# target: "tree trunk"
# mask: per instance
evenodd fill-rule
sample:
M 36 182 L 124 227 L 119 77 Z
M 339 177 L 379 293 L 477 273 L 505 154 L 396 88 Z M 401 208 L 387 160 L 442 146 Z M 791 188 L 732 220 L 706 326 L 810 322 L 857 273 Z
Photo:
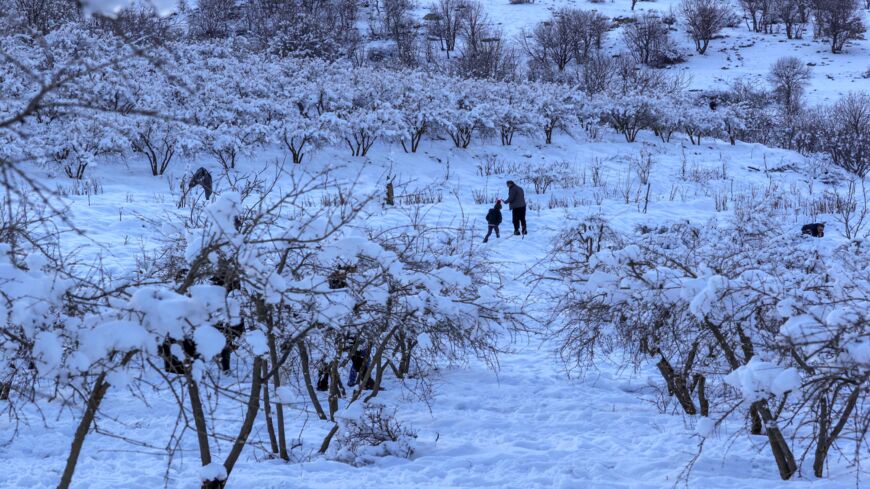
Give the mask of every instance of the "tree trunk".
M 275 454 L 279 452 L 274 424 L 271 412 L 271 404 L 268 386 L 268 381 L 267 377 L 268 371 L 268 362 L 263 362 L 261 377 L 267 381 L 262 382 L 263 396 L 264 416 L 266 421 L 267 431 L 269 438 L 271 451 Z
M 280 372 L 278 360 L 276 341 L 271 326 L 267 335 L 270 359 L 270 362 L 273 367 L 272 372 L 272 379 L 276 394 L 281 385 Z M 289 455 L 287 449 L 283 409 L 283 405 L 280 401 L 276 406 L 276 419 L 278 426 L 278 449 L 279 457 L 285 460 L 289 460 Z
M 677 375 L 668 361 L 663 357 L 657 364 L 657 365 L 668 386 L 669 393 L 676 397 L 681 406 L 688 415 L 696 415 L 697 411 L 688 389 L 686 386 L 685 379 Z
M 792 452 L 771 414 L 766 401 L 762 400 L 753 404 L 756 409 L 764 424 L 771 448 L 782 479 L 787 481 L 797 470 L 797 466 Z
M 319 418 L 326 421 L 327 417 L 319 400 L 316 390 L 313 385 L 310 373 L 310 359 L 303 339 L 297 342 L 297 348 L 299 352 L 303 378 L 306 388 L 306 390 Z
M 70 451 L 60 482 L 57 489 L 65 489 L 69 488 L 86 437 L 88 433 L 101 403 L 110 386 L 106 380 L 106 372 L 101 372 L 94 383 L 94 387 L 87 401 L 86 408 L 75 432 Z M 132 359 L 136 352 L 132 351 L 126 353 L 121 362 L 121 366 L 125 366 Z
M 259 407 L 259 398 L 261 386 L 263 383 L 261 372 L 263 360 L 257 356 L 254 361 L 252 371 L 252 384 L 247 406 L 246 414 L 242 425 L 231 449 L 223 465 L 229 477 L 250 435 Z

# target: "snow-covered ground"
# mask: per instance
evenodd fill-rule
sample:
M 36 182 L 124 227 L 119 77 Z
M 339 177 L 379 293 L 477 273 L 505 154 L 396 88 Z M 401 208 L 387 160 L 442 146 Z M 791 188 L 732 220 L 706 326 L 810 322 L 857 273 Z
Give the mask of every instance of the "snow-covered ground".
M 248 447 L 230 479 L 230 488 L 435 488 L 458 487 L 565 488 L 663 488 L 681 486 L 680 476 L 698 449 L 693 420 L 672 412 L 658 412 L 652 369 L 624 371 L 605 361 L 583 378 L 570 378 L 547 336 L 547 322 L 528 321 L 529 332 L 501 339 L 508 352 L 500 355 L 496 371 L 476 361 L 433 373 L 433 402 L 420 403 L 392 381 L 381 396 L 399 404 L 398 418 L 418 432 L 419 449 L 411 460 L 387 457 L 370 466 L 357 468 L 313 455 L 329 426 L 302 408 L 291 410 L 288 433 L 303 437 L 291 464 L 267 459 L 265 450 Z M 362 168 L 360 191 L 382 188 L 386 171 L 390 169 L 401 189 L 435 188 L 444 200 L 427 208 L 427 221 L 456 224 L 464 214 L 482 237 L 487 204 L 474 204 L 474 193 L 506 197 L 505 179 L 513 178 L 525 187 L 529 206 L 529 236 L 511 236 L 507 211 L 501 237 L 484 245 L 508 278 L 503 289 L 526 303 L 534 317 L 545 318 L 548 306 L 531 287 L 528 270 L 539 266 L 555 235 L 571 223 L 591 214 L 605 215 L 618 229 L 629 230 L 636 224 L 681 220 L 699 222 L 731 212 L 734 198 L 771 188 L 805 199 L 823 192 L 825 183 L 809 183 L 803 173 L 763 171 L 791 164 L 803 169 L 809 165 L 798 154 L 757 145 L 707 140 L 702 146 L 690 146 L 682 135 L 665 144 L 644 133 L 634 145 L 607 131 L 600 141 L 587 141 L 583 135 L 558 134 L 549 147 L 519 136 L 509 148 L 492 142 L 457 151 L 446 141 L 424 142 L 416 156 L 403 153 L 400 146 L 377 143 L 368 159 L 348 157 L 344 148 L 324 148 L 298 171 L 317 171 L 327 164 L 341 166 L 348 179 Z M 200 467 L 194 434 L 188 431 L 170 468 L 164 450 L 178 411 L 173 399 L 157 395 L 146 405 L 123 389 L 111 389 L 97 426 L 107 433 L 123 432 L 127 441 L 97 433 L 88 438 L 72 487 L 86 488 L 197 487 Z M 166 215 L 178 213 L 169 190 L 179 176 L 205 163 L 217 174 L 219 169 L 209 160 L 180 162 L 161 178 L 148 176 L 144 162 L 132 157 L 127 161 L 104 162 L 91 174 L 102 182 L 104 192 L 90 197 L 71 197 L 69 216 L 86 234 L 65 243 L 120 270 L 133 265 L 140 251 L 154 246 L 154 230 Z M 814 480 L 809 469 L 797 481 L 781 482 L 763 437 L 735 434 L 742 427 L 731 420 L 708 442 L 688 481 L 688 487 L 709 489 L 794 487 L 841 488 L 864 484 L 832 457 L 829 479 Z M 0 445 L 5 470 L 0 471 L 0 487 L 52 487 L 57 483 L 75 426 L 75 415 L 55 403 L 40 403 L 41 413 L 30 407 L 13 443 Z M 566 187 L 563 180 L 542 196 L 519 173 L 481 176 L 476 165 L 488 159 L 503 169 L 563 163 L 576 184 Z M 638 157 L 642 148 L 653 156 L 650 199 L 645 215 L 637 202 L 623 203 L 622 190 L 632 185 L 631 196 L 640 191 L 628 161 Z M 242 174 L 273 163 L 275 153 L 244 160 L 236 171 Z M 842 240 L 835 223 L 829 221 L 828 237 L 818 246 L 832 246 Z M 387 222 L 394 209 L 379 209 L 367 218 L 368 223 Z M 256 445 L 267 439 L 262 421 L 255 424 L 251 442 Z M 797 230 L 810 218 L 793 212 L 787 224 Z M 5 417 L 0 422 L 4 438 L 11 438 L 15 425 Z M 593 186 L 591 173 L 600 165 L 604 183 Z M 571 202 L 568 207 L 549 208 L 558 198 Z M 716 199 L 732 203 L 717 214 Z M 68 185 L 68 179 L 57 177 L 58 186 Z M 541 10 L 549 4 L 539 3 L 531 7 Z M 51 181 L 40 169 L 31 171 Z

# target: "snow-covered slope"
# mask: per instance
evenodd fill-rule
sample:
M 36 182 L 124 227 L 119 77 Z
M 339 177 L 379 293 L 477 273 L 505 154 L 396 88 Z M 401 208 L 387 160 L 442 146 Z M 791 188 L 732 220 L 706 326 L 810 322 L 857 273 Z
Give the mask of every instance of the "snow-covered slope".
M 698 54 L 680 22 L 672 30 L 671 37 L 687 56 L 687 61 L 669 68 L 685 73 L 691 81 L 690 88 L 704 90 L 725 87 L 735 79 L 745 77 L 762 86 L 769 85 L 766 78 L 771 66 L 778 57 L 796 56 L 812 67 L 812 75 L 807 92 L 807 101 L 832 103 L 845 93 L 870 90 L 870 38 L 850 42 L 842 54 L 831 54 L 829 41 L 813 39 L 811 25 L 801 39 L 788 40 L 784 32 L 772 34 L 754 33 L 744 25 L 734 28 L 726 28 L 713 40 L 704 56 Z M 631 17 L 649 11 L 667 15 L 674 13 L 679 19 L 679 0 L 663 0 L 652 2 L 638 2 L 632 12 L 630 0 L 614 0 L 598 3 L 581 0 L 540 0 L 526 4 L 512 4 L 507 0 L 483 0 L 482 3 L 493 25 L 501 29 L 505 37 L 516 40 L 523 30 L 530 32 L 537 23 L 551 19 L 554 12 L 564 8 L 595 10 L 610 18 Z M 603 46 L 608 53 L 617 53 L 625 49 L 621 27 L 609 31 Z M 865 25 L 870 25 L 870 10 L 862 9 Z M 742 16 L 741 8 L 733 1 L 733 11 Z

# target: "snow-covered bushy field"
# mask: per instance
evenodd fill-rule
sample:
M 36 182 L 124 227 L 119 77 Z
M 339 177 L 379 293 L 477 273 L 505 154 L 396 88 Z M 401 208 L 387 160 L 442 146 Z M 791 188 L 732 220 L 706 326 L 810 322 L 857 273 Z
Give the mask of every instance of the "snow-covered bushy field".
M 867 183 L 870 130 L 870 39 L 853 38 L 838 55 L 811 29 L 819 17 L 845 5 L 853 33 L 870 12 L 847 0 L 831 0 L 805 19 L 804 39 L 786 40 L 778 17 L 763 35 L 729 17 L 704 54 L 697 54 L 678 0 L 589 2 L 570 0 L 451 2 L 425 2 L 344 0 L 275 2 L 203 0 L 154 11 L 136 6 L 114 20 L 88 18 L 88 11 L 114 15 L 127 0 L 83 0 L 84 13 L 58 0 L 46 17 L 27 15 L 28 2 L 0 0 L 0 56 L 0 319 L 0 487 L 359 488 L 379 487 L 642 488 L 838 488 L 867 486 L 870 432 L 870 202 Z M 512 235 L 511 212 L 504 208 L 500 235 L 483 244 L 488 208 L 508 195 L 508 179 L 524 187 L 529 235 Z M 810 4 L 776 0 L 787 16 Z M 818 239 L 801 230 L 808 223 L 824 223 Z M 626 39 L 647 34 L 646 47 Z M 597 10 L 602 16 L 560 10 Z
M 525 332 L 503 336 L 496 369 L 472 359 L 467 365 L 440 369 L 432 375 L 432 401 L 423 404 L 392 379 L 378 398 L 398 406 L 398 418 L 419 433 L 412 458 L 381 457 L 368 466 L 357 467 L 316 456 L 317 446 L 332 424 L 316 420 L 301 392 L 288 399 L 287 435 L 294 439 L 293 464 L 266 457 L 267 437 L 262 417 L 256 421 L 251 439 L 228 485 L 234 488 L 411 488 L 481 487 L 528 488 L 661 488 L 682 486 L 686 468 L 698 451 L 697 418 L 680 415 L 671 404 L 661 413 L 657 374 L 651 364 L 633 372 L 603 358 L 587 375 L 570 377 L 548 337 L 548 304 L 540 288 L 533 287 L 533 274 L 548 266 L 542 263 L 559 232 L 588 216 L 601 215 L 620 231 L 630 232 L 636 225 L 731 218 L 736 199 L 768 191 L 794 197 L 819 195 L 828 186 L 805 176 L 811 164 L 798 154 L 757 145 L 710 140 L 694 147 L 680 134 L 666 144 L 644 132 L 633 145 L 608 130 L 596 142 L 581 133 L 556 135 L 552 146 L 519 136 L 509 148 L 490 141 L 462 150 L 445 141 L 424 141 L 417 154 L 405 154 L 397 144 L 378 143 L 367 158 L 349 157 L 345 148 L 324 148 L 293 172 L 316 172 L 330 165 L 338 179 L 359 180 L 354 192 L 382 194 L 387 175 L 395 176 L 398 206 L 372 205 L 366 209 L 366 225 L 389 227 L 397 215 L 418 209 L 428 225 L 463 226 L 474 232 L 480 254 L 506 275 L 503 290 L 530 309 Z M 111 388 L 94 434 L 87 439 L 72 487 L 97 489 L 127 487 L 199 487 L 200 464 L 192 432 L 179 441 L 169 436 L 179 414 L 174 400 L 164 392 L 146 403 L 123 388 Z M 92 175 L 103 187 L 95 196 L 69 196 L 68 218 L 85 234 L 66 237 L 65 246 L 80 247 L 87 258 L 99 257 L 110 271 L 133 267 L 143 250 L 156 249 L 155 232 L 168 217 L 186 212 L 176 209 L 178 178 L 204 164 L 215 174 L 218 195 L 228 190 L 222 170 L 207 158 L 179 163 L 161 177 L 149 176 L 144 161 L 132 156 L 125 160 L 103 162 Z M 763 437 L 746 435 L 742 422 L 730 419 L 709 436 L 688 478 L 688 488 L 828 488 L 861 487 L 868 474 L 844 466 L 833 456 L 828 478 L 815 480 L 807 467 L 796 481 L 781 482 Z M 0 422 L 6 437 L 17 429 L 15 442 L 0 446 L 5 471 L 0 472 L 0 487 L 53 487 L 59 477 L 76 423 L 75 412 L 54 403 L 27 407 L 18 426 L 5 417 Z M 529 236 L 511 236 L 507 210 L 501 238 L 481 244 L 487 207 L 494 197 L 506 198 L 505 180 L 512 178 L 526 188 Z M 564 169 L 562 175 L 545 194 L 537 196 L 523 169 L 538 166 Z M 243 159 L 232 173 L 244 175 L 280 164 L 283 158 L 277 149 Z M 631 162 L 644 152 L 653 159 L 646 213 Z M 780 224 L 798 240 L 807 216 L 788 210 Z M 844 241 L 836 224 L 829 219 L 828 236 L 811 244 L 827 250 Z M 218 422 L 238 424 L 240 405 L 217 406 Z M 441 202 L 416 205 L 401 198 L 428 189 Z M 32 175 L 64 187 L 69 180 L 48 176 L 41 168 L 29 168 Z M 166 447 L 181 443 L 171 466 L 167 467 Z M 489 161 L 497 175 L 481 175 Z M 486 204 L 474 203 L 478 194 L 486 195 Z M 124 440 L 104 433 L 123 433 Z

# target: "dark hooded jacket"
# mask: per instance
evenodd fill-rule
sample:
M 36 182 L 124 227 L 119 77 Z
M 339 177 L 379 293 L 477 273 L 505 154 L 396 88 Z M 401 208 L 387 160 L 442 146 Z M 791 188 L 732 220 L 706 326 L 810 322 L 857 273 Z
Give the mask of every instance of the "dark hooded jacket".
M 489 225 L 493 226 L 497 226 L 502 223 L 502 219 L 501 206 L 497 205 L 489 210 L 486 216 L 486 220 Z

